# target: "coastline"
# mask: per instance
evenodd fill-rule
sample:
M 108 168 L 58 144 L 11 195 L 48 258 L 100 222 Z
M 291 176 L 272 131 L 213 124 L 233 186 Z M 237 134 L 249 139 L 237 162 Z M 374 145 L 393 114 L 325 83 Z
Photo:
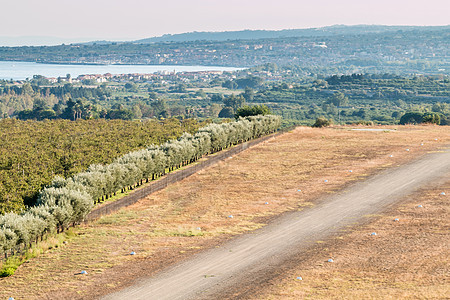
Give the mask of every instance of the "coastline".
M 27 61 L 5 60 L 0 60 L 0 79 L 9 80 L 24 80 L 27 78 L 31 78 L 35 75 L 41 75 L 48 78 L 66 77 L 67 74 L 71 74 L 72 78 L 88 74 L 152 74 L 160 72 L 164 73 L 169 72 L 202 72 L 215 71 L 230 72 L 239 71 L 246 68 L 239 67 L 203 65 L 156 64 L 147 64 L 99 63 L 63 62 L 65 61 Z

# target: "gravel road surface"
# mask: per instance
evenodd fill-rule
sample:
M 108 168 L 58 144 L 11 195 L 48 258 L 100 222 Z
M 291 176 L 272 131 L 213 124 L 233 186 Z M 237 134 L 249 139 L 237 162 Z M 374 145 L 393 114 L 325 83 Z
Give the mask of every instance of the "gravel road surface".
M 298 254 L 317 241 L 328 237 L 347 226 L 363 220 L 365 216 L 382 211 L 403 197 L 430 183 L 450 174 L 450 148 L 444 151 L 428 154 L 420 159 L 406 165 L 387 169 L 368 179 L 357 183 L 337 193 L 322 199 L 318 205 L 301 211 L 295 211 L 284 214 L 263 228 L 231 240 L 220 247 L 205 251 L 184 262 L 169 268 L 150 278 L 141 278 L 132 286 L 103 298 L 104 299 L 214 299 L 230 286 L 235 289 L 254 276 L 263 280 L 264 271 L 281 263 L 294 254 Z

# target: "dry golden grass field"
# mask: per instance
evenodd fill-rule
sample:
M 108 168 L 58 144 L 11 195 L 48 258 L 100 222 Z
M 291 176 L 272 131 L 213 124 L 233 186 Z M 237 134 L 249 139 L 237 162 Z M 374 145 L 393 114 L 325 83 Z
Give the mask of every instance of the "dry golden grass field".
M 382 214 L 372 217 L 370 222 L 352 229 L 326 241 L 318 241 L 317 246 L 290 261 L 289 269 L 282 270 L 261 288 L 254 289 L 248 299 L 448 299 L 450 294 L 450 267 L 449 263 L 450 251 L 450 210 L 449 205 L 450 181 L 448 180 L 408 196 L 398 205 Z M 326 262 L 330 258 L 334 259 L 332 263 Z M 370 234 L 376 232 L 376 237 Z M 440 195 L 443 191 L 447 195 Z
M 445 126 L 386 126 L 380 131 L 353 131 L 348 127 L 317 129 L 301 127 L 256 146 L 150 196 L 115 214 L 73 229 L 65 237 L 65 243 L 49 240 L 44 253 L 22 265 L 12 277 L 0 279 L 0 298 L 12 296 L 16 299 L 92 299 L 129 285 L 142 276 L 148 276 L 203 249 L 213 247 L 234 236 L 263 226 L 279 214 L 291 210 L 299 210 L 316 204 L 322 197 L 388 167 L 401 164 L 450 145 L 450 128 Z M 394 228 L 390 222 L 397 213 L 391 212 L 385 217 L 381 217 L 332 242 L 318 243 L 311 258 L 276 276 L 269 286 L 262 287 L 260 297 L 269 299 L 310 297 L 339 298 L 339 292 L 355 285 L 354 291 L 350 288 L 348 296 L 356 298 L 370 295 L 370 291 L 378 292 L 374 297 L 390 294 L 387 288 L 384 295 L 377 287 L 383 284 L 392 289 L 394 295 L 408 295 L 420 297 L 427 290 L 411 286 L 418 268 L 432 269 L 439 261 L 430 257 L 438 258 L 448 265 L 448 247 L 434 247 L 434 242 L 445 242 L 439 234 L 445 234 L 444 222 L 431 226 L 436 235 L 424 233 L 433 243 L 404 236 L 397 251 L 389 248 L 387 235 L 397 237 L 416 222 L 430 222 L 425 218 L 407 217 L 415 213 L 432 214 L 435 208 L 424 205 L 424 210 L 415 212 L 413 202 L 408 204 L 398 212 L 399 221 Z M 436 291 L 436 297 L 447 290 L 448 269 L 437 269 L 429 288 Z M 379 254 L 385 248 L 406 261 L 391 260 L 385 273 L 377 270 L 385 268 L 378 259 L 369 258 Z M 407 262 L 410 248 L 429 257 L 419 266 Z M 323 261 L 332 254 L 336 259 L 334 264 L 326 265 Z M 425 273 L 419 273 L 417 280 L 429 280 Z M 367 234 L 373 231 L 380 233 L 373 240 Z M 291 276 L 303 276 L 303 281 L 293 281 Z M 420 245 L 430 247 L 430 251 L 421 251 Z M 348 246 L 343 241 L 355 242 L 354 246 Z M 79 275 L 81 270 L 86 270 L 88 275 Z M 341 274 L 342 266 L 346 266 L 346 273 Z M 402 280 L 391 281 L 396 276 Z M 409 234 L 422 232 L 418 229 Z M 134 250 L 137 255 L 128 255 Z M 356 251 L 358 246 L 364 251 Z

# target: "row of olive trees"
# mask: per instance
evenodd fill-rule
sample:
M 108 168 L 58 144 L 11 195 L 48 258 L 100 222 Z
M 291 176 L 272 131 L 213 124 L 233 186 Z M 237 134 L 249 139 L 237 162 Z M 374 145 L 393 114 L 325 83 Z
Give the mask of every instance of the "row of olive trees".
M 78 222 L 82 221 L 91 210 L 94 204 L 114 195 L 118 192 L 158 177 L 174 169 L 195 161 L 208 153 L 212 153 L 242 142 L 276 131 L 280 125 L 280 117 L 271 115 L 264 116 L 253 116 L 230 123 L 212 124 L 202 128 L 194 135 L 186 133 L 176 140 L 169 141 L 159 146 L 153 145 L 145 149 L 131 152 L 116 159 L 110 165 L 92 165 L 85 171 L 66 179 L 56 176 L 51 184 L 40 192 L 37 205 L 20 214 L 9 213 L 0 217 L 0 252 L 16 251 L 30 246 L 33 242 L 43 238 L 45 234 L 55 231 L 59 232 Z

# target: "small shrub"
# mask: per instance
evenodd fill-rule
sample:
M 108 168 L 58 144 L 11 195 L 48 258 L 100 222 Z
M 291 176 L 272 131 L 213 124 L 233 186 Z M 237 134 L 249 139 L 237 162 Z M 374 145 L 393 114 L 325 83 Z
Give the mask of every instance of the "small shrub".
M 374 122 L 373 121 L 361 120 L 359 122 L 358 120 L 355 124 L 355 125 L 359 125 L 372 126 L 374 125 Z
M 423 114 L 423 122 L 426 123 L 435 124 L 439 125 L 441 122 L 441 118 L 439 114 L 437 113 L 428 113 L 430 112 Z
M 3 264 L 0 270 L 0 277 L 7 277 L 13 275 L 18 267 L 23 263 L 23 260 L 17 256 L 11 256 L 13 257 L 9 257 Z
M 9 268 L 4 268 L 1 270 L 0 271 L 0 277 L 5 277 L 12 276 L 17 268 L 11 267 L 7 267 Z
M 312 126 L 312 127 L 316 127 L 320 128 L 322 127 L 326 127 L 330 126 L 333 122 L 331 119 L 327 119 L 324 117 L 318 117 L 315 122 Z

